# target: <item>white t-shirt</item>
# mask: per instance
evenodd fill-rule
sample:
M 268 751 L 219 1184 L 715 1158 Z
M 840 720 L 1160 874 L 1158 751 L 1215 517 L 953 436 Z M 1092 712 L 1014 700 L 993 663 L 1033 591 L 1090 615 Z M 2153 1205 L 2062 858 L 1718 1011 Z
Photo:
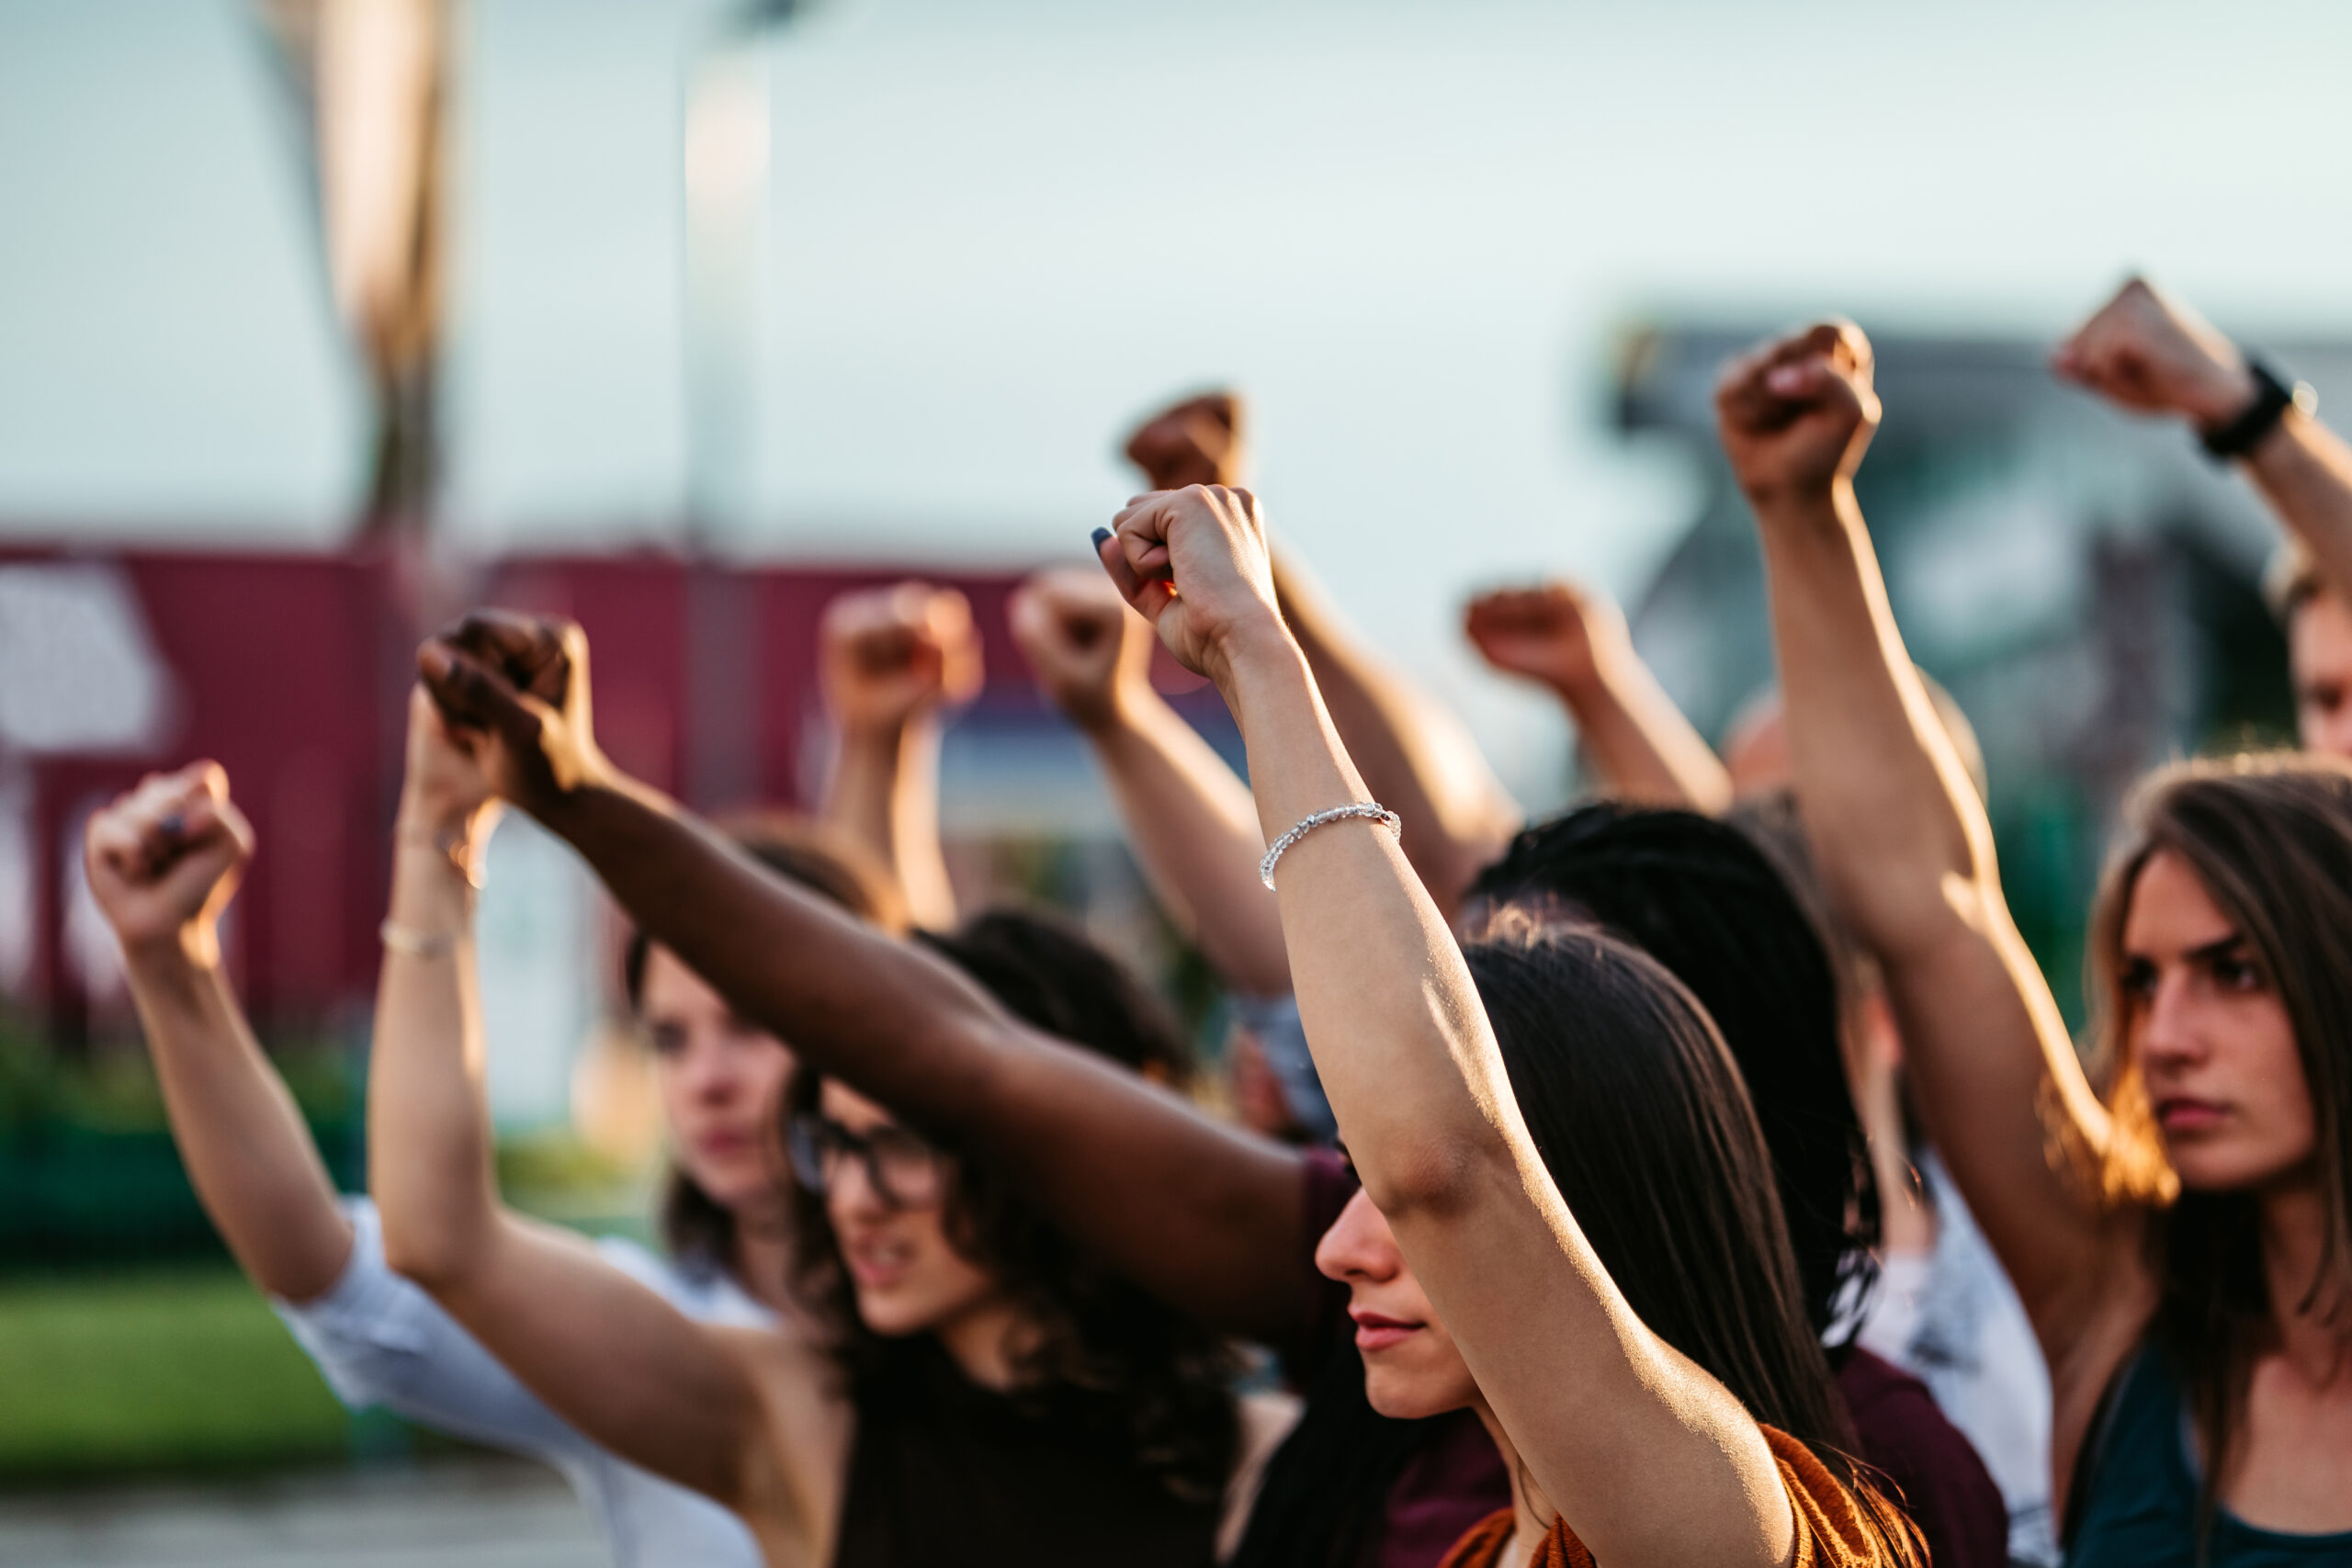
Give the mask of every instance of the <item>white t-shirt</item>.
M 355 1410 L 382 1405 L 408 1419 L 476 1442 L 543 1460 L 566 1476 L 603 1532 L 618 1568 L 667 1568 L 675 1564 L 758 1568 L 762 1559 L 752 1535 L 732 1513 L 700 1495 L 669 1483 L 613 1455 L 556 1416 L 422 1290 L 387 1267 L 374 1203 L 356 1196 L 344 1201 L 356 1233 L 352 1258 L 328 1292 L 307 1303 L 272 1303 L 344 1404 Z M 777 1319 L 722 1271 L 692 1272 L 627 1240 L 607 1239 L 598 1244 L 605 1258 L 698 1322 L 770 1328 Z
M 2055 1564 L 2060 1561 L 2052 1513 L 2051 1396 L 2047 1370 L 2031 1326 L 2013 1287 L 1935 1153 L 1929 1152 L 1918 1164 L 1938 1223 L 1931 1253 L 1891 1255 L 1883 1261 L 1881 1280 L 1857 1338 L 1863 1347 L 1899 1365 L 1926 1383 L 1944 1414 L 1971 1440 L 2003 1495 L 2010 1517 L 2010 1557 L 2019 1563 Z

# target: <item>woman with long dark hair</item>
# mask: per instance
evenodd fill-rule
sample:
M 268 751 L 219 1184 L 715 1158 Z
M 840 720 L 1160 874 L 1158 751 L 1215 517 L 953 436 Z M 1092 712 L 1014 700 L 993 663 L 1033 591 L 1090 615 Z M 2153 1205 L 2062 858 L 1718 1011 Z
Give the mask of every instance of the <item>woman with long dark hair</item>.
M 1391 1229 L 1414 1286 L 1351 1307 L 1378 1404 L 1392 1364 L 1417 1393 L 1434 1393 L 1451 1344 L 1467 1372 L 1452 1395 L 1480 1409 L 1512 1470 L 1513 1506 L 1459 1547 L 1455 1561 L 1478 1564 L 1584 1552 L 1613 1565 L 1697 1562 L 1769 1564 L 1910 1562 L 1914 1537 L 1853 1467 L 1821 1348 L 1805 1323 L 1761 1138 L 1725 1051 L 1695 1002 L 1653 962 L 1587 932 L 1459 951 L 1395 840 L 1396 818 L 1364 793 L 1276 605 L 1261 521 L 1248 492 L 1208 487 L 1138 497 L 1101 541 L 1105 568 L 1177 659 L 1216 682 L 1240 723 L 1303 1018 L 1370 1209 Z M 1380 1266 L 1349 1262 L 1345 1221 L 1323 1244 L 1327 1266 L 1385 1287 Z
M 500 1208 L 490 1177 L 465 880 L 447 856 L 416 855 L 396 868 L 371 1079 L 370 1161 L 390 1264 L 426 1290 L 557 1413 L 622 1456 L 723 1503 L 742 1517 L 770 1563 L 873 1568 L 958 1560 L 974 1563 L 1097 1561 L 1204 1565 L 1245 1439 L 1217 1341 L 1070 1247 L 993 1182 L 983 1160 L 839 1085 L 804 1079 L 789 1141 L 822 1209 L 804 1211 L 797 1283 L 819 1332 L 797 1336 L 694 1323 L 574 1240 Z M 943 944 L 974 967 L 946 971 L 1037 1026 L 1069 1030 L 1102 1072 L 1129 1072 L 1125 1058 L 1182 1061 L 1138 992 L 1081 942 L 1032 924 L 988 926 Z M 471 841 L 488 784 L 428 705 L 417 711 L 411 744 L 430 759 L 433 840 Z M 762 1143 L 781 1168 L 782 1127 Z
M 2352 1202 L 2345 1145 L 2352 1108 L 2352 773 L 2336 761 L 2281 756 L 2188 764 L 2156 774 L 2138 794 L 2099 897 L 2089 952 L 2100 1003 L 2100 1085 L 2095 1089 L 2006 908 L 1983 810 L 1933 716 L 1894 622 L 1851 481 L 1879 417 L 1868 341 L 1849 323 L 1827 322 L 1760 348 L 1727 370 L 1717 397 L 1724 444 L 1762 528 L 1800 804 L 1839 911 L 1883 964 L 1924 1120 L 2031 1317 L 2052 1378 L 2052 1480 L 2075 1565 L 2340 1562 L 2352 1555 Z

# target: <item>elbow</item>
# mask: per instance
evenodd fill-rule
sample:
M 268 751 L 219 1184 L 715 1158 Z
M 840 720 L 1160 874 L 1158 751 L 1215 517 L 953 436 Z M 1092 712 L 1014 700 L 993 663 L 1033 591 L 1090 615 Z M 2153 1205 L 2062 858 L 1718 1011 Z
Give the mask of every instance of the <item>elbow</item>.
M 379 1203 L 385 1264 L 391 1271 L 439 1299 L 461 1289 L 475 1270 L 481 1250 L 481 1228 L 453 1224 L 403 1223 L 398 1204 Z

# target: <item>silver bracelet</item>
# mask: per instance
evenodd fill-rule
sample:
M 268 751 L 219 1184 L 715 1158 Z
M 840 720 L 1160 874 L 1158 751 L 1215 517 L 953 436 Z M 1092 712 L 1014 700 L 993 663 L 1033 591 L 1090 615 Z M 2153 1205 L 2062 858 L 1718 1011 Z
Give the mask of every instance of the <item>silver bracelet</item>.
M 1268 890 L 1274 890 L 1273 874 L 1277 863 L 1286 851 L 1317 827 L 1338 820 L 1362 818 L 1377 820 L 1386 827 L 1393 836 L 1401 838 L 1401 819 L 1396 813 L 1373 802 L 1358 802 L 1316 812 L 1304 818 L 1276 840 L 1261 860 L 1259 870 L 1261 882 Z
M 435 933 L 419 932 L 400 925 L 388 919 L 379 925 L 379 938 L 383 945 L 392 952 L 421 959 L 435 959 L 453 953 L 466 935 L 462 929 Z

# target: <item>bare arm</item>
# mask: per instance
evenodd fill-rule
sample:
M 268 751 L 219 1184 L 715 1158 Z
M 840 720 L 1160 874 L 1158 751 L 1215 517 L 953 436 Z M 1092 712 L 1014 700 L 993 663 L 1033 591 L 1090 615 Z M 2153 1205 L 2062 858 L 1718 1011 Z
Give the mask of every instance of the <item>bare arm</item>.
M 671 802 L 615 773 L 587 731 L 586 648 L 576 628 L 479 615 L 455 639 L 429 643 L 421 657 L 437 699 L 488 747 L 497 785 L 582 853 L 626 910 L 758 1026 L 790 1041 L 800 1057 L 927 1128 L 951 1134 L 1019 1185 L 1074 1237 L 1178 1308 L 1230 1330 L 1275 1339 L 1294 1333 L 1305 1309 L 1303 1186 L 1297 1154 L 1224 1125 L 1100 1057 L 1027 1030 L 944 960 L 869 929 L 760 868 Z
M 172 775 L 156 776 L 91 818 L 85 863 L 93 894 L 121 942 L 130 986 L 151 1050 L 174 1134 L 200 1201 L 247 1276 L 264 1292 L 298 1303 L 322 1296 L 339 1280 L 352 1253 L 353 1233 L 307 1125 L 255 1038 L 222 970 L 216 925 L 253 851 L 252 832 L 228 796 L 226 776 L 215 763 L 198 763 Z
M 2243 354 L 2185 303 L 2134 277 L 2074 333 L 2053 356 L 2056 370 L 2128 411 L 2179 418 L 2199 431 L 2222 427 L 2250 405 L 2257 390 Z M 2287 528 L 2302 543 L 2335 592 L 2352 601 L 2352 449 L 2316 419 L 2292 407 L 2246 457 L 2245 470 Z
M 1345 623 L 1295 556 L 1277 554 L 1274 579 L 1283 616 L 1307 661 L 1329 714 L 1375 798 L 1400 814 L 1405 823 L 1404 851 L 1438 905 L 1450 917 L 1476 874 L 1498 856 L 1524 821 L 1524 813 L 1491 773 L 1482 754 L 1458 717 L 1377 656 Z
M 1849 479 L 1877 418 L 1867 341 L 1851 326 L 1827 324 L 1763 348 L 1728 369 L 1717 398 L 1724 442 L 1760 524 L 1800 807 L 1831 894 L 1858 936 L 1881 961 L 1928 1126 L 2023 1299 L 2056 1371 L 2102 1310 L 2144 1288 L 2128 1244 L 2137 1233 L 2104 1202 L 2093 1168 L 2109 1136 L 2109 1118 L 2085 1079 L 2052 997 L 2013 924 L 2002 895 L 1983 807 L 1904 648 Z M 2073 1158 L 2054 1163 L 2048 1148 L 2053 1132 Z
M 1703 1562 L 1780 1565 L 1794 1548 L 1794 1517 L 1761 1431 L 1729 1393 L 1653 1336 L 1626 1305 L 1562 1201 L 1521 1121 L 1485 1013 L 1442 917 L 1398 847 L 1376 824 L 1335 822 L 1296 843 L 1279 864 L 1277 891 L 1309 1036 L 1355 1164 L 1491 1404 L 1541 1486 L 1599 1561 L 1623 1564 Z M 1217 679 L 1244 730 L 1263 828 L 1271 835 L 1316 810 L 1366 797 L 1302 654 L 1276 613 L 1261 530 L 1248 493 L 1212 487 L 1144 497 L 1125 512 L 1105 565 L 1181 660 Z
M 956 909 L 940 840 L 938 775 L 943 709 L 976 695 L 981 682 L 980 644 L 963 594 L 909 581 L 891 588 L 843 594 L 828 605 L 820 629 L 821 680 L 839 743 L 819 813 L 871 851 L 898 882 L 916 925 L 944 931 L 956 924 Z
M 424 700 L 412 701 L 409 779 L 394 868 L 389 938 L 378 1003 L 369 1098 L 370 1185 L 381 1215 L 387 1262 L 429 1292 L 537 1395 L 592 1438 L 634 1462 L 740 1508 L 752 1495 L 767 1450 L 755 1384 L 744 1360 L 723 1336 L 692 1322 L 594 1252 L 582 1239 L 525 1221 L 502 1207 L 495 1188 L 468 884 L 438 841 L 468 841 L 476 856 L 485 828 L 464 794 L 465 765 Z
M 1623 615 L 1612 604 L 1563 581 L 1489 593 L 1472 602 L 1465 614 L 1465 633 L 1491 666 L 1548 686 L 1566 707 L 1593 769 L 1608 795 L 1632 803 L 1721 814 L 1731 803 L 1733 785 L 1724 765 L 1634 649 Z
M 1257 876 L 1264 847 L 1249 789 L 1201 736 L 1152 688 L 1148 677 L 1151 633 L 1096 569 L 1043 572 L 1024 584 L 1012 604 L 1012 630 L 1049 696 L 1086 738 L 1103 769 L 1145 876 L 1177 924 L 1234 990 L 1262 997 L 1285 995 L 1291 984 L 1277 908 Z

